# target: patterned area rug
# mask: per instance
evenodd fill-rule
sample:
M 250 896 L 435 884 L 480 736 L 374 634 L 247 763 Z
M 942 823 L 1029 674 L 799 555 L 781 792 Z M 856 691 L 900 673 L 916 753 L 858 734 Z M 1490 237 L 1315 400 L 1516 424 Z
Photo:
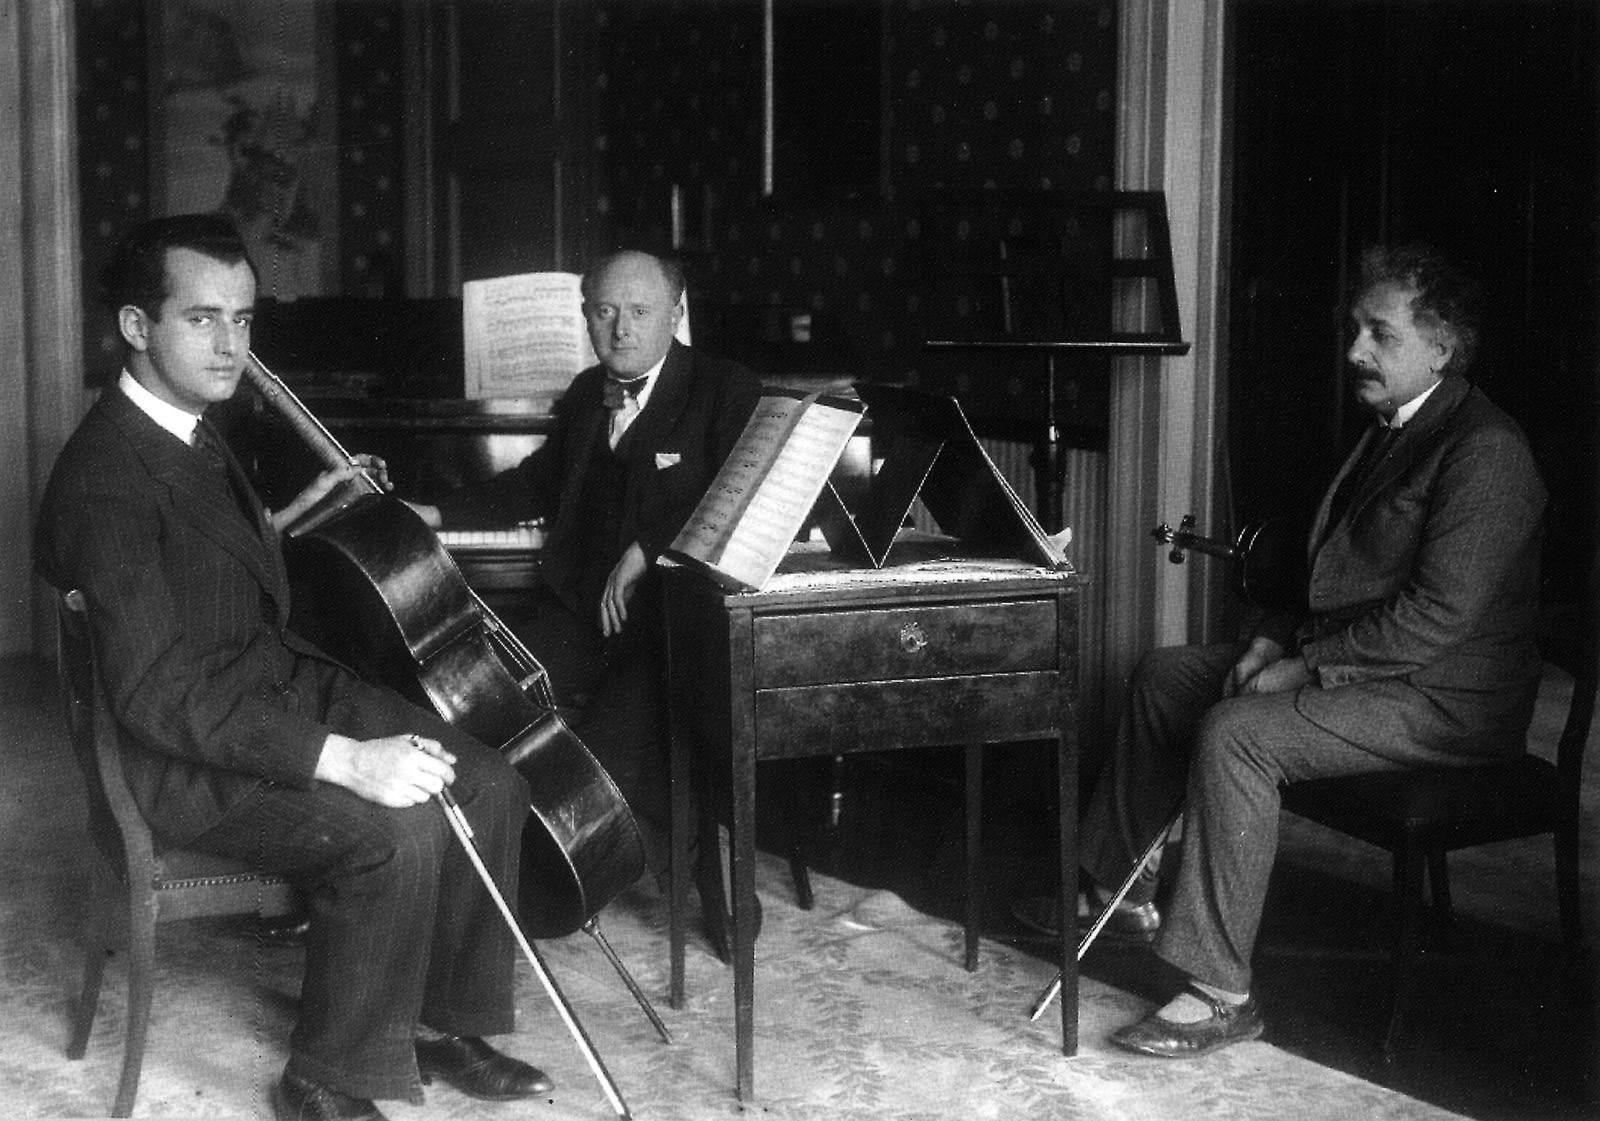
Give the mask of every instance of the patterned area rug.
M 1187 1118 L 1414 1119 L 1456 1116 L 1257 1042 L 1197 1061 L 1163 1062 L 1117 1052 L 1107 1034 L 1145 1011 L 1145 1002 L 1089 979 L 1082 984 L 1080 1055 L 1061 1056 L 1057 1014 L 1030 1024 L 1025 1010 L 1053 973 L 1048 964 L 1004 945 L 984 943 L 978 973 L 962 970 L 960 927 L 913 911 L 897 897 L 813 874 L 816 908 L 797 909 L 782 860 L 762 856 L 757 877 L 767 921 L 757 948 L 755 1102 L 742 1105 L 734 1098 L 733 979 L 699 941 L 690 941 L 685 1008 L 667 1008 L 666 907 L 651 883 L 644 882 L 611 905 L 602 917 L 607 935 L 665 1021 L 675 1041 L 663 1044 L 593 942 L 581 934 L 539 947 L 635 1118 L 652 1121 L 761 1116 L 783 1121 Z M 86 1060 L 70 1063 L 63 1054 L 81 963 L 77 944 L 83 818 L 75 774 L 51 755 L 52 736 L 33 728 L 0 803 L 0 874 L 11 888 L 1 901 L 0 1111 L 6 1118 L 104 1116 L 113 1097 L 121 1059 L 126 973 L 113 959 Z M 271 1117 L 268 1089 L 283 1067 L 298 987 L 300 953 L 291 949 L 261 949 L 205 921 L 164 928 L 150 1038 L 135 1116 L 224 1120 Z M 424 1107 L 383 1103 L 393 1121 L 429 1118 L 605 1119 L 616 1115 L 529 966 L 518 970 L 519 1030 L 501 1044 L 551 1072 L 558 1087 L 549 1101 L 485 1106 L 435 1084 Z

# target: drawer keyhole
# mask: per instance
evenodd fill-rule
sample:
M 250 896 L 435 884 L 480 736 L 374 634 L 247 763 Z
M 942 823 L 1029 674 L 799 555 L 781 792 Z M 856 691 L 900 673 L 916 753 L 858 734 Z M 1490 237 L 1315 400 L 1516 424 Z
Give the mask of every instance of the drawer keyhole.
M 928 645 L 928 639 L 920 625 L 915 621 L 911 621 L 904 624 L 899 631 L 899 639 L 902 649 L 909 654 L 915 654 Z

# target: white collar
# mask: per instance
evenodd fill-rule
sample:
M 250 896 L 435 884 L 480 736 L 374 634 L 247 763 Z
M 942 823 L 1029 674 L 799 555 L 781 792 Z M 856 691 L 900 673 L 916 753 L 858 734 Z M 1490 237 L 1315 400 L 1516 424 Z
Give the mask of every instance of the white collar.
M 1442 383 L 1441 379 L 1409 401 L 1398 407 L 1393 417 L 1385 423 L 1380 417 L 1380 425 L 1396 429 L 1400 429 L 1414 417 L 1427 399 Z
M 159 398 L 140 383 L 124 367 L 117 385 L 129 399 L 163 428 L 170 432 L 185 443 L 192 446 L 195 429 L 200 418 Z

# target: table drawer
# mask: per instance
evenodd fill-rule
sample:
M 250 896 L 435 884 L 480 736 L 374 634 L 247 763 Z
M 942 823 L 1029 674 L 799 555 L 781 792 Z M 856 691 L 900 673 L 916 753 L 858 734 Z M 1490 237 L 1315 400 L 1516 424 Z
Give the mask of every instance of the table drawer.
M 756 740 L 759 758 L 799 757 L 867 750 L 885 750 L 973 742 L 1000 742 L 1034 738 L 1055 738 L 1063 717 L 1059 674 L 1048 671 L 960 676 L 760 690 L 755 697 Z
M 893 607 L 866 610 L 760 615 L 753 620 L 756 688 L 764 688 L 954 675 L 976 667 L 996 672 L 1054 669 L 1058 663 L 1056 601 L 1052 598 L 999 602 Z

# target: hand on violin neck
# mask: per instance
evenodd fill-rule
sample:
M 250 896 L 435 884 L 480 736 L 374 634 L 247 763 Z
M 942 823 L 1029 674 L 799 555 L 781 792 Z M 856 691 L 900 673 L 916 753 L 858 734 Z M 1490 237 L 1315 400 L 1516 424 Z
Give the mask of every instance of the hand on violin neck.
M 369 740 L 357 740 L 331 732 L 325 742 L 314 773 L 314 778 L 341 786 L 369 801 L 394 809 L 424 803 L 453 782 L 455 757 L 435 740 L 419 735 L 398 735 Z

